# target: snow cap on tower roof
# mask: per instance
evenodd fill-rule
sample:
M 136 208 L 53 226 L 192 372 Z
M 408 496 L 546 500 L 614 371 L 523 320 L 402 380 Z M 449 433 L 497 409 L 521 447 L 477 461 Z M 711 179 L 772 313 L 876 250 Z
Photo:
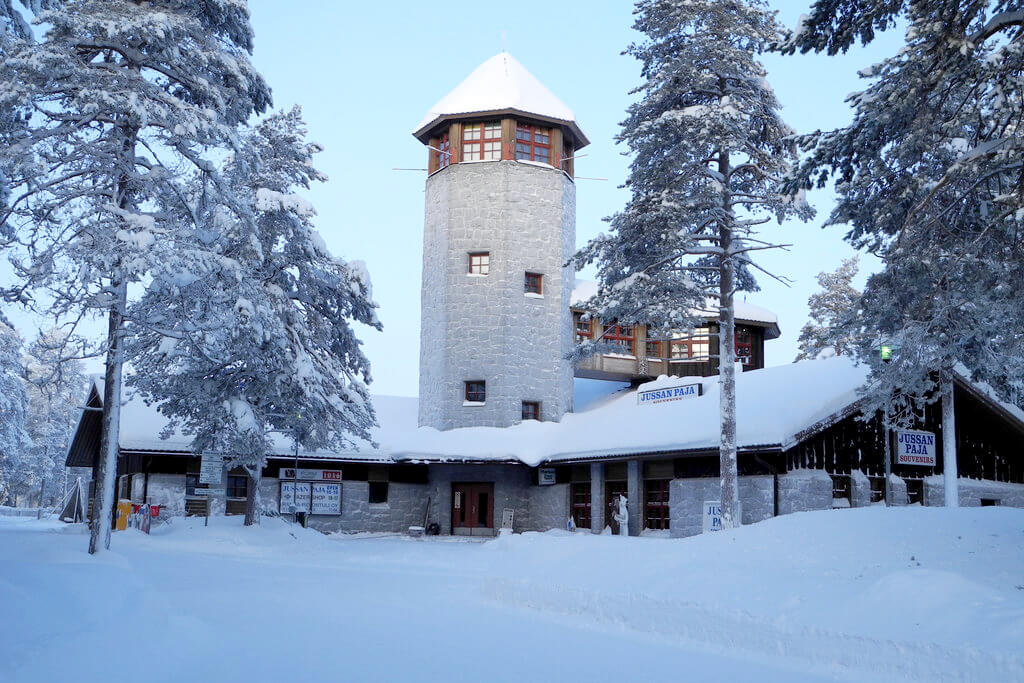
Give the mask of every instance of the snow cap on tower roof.
M 508 113 L 521 113 L 546 121 L 562 124 L 570 129 L 576 139 L 576 148 L 585 146 L 589 141 L 576 124 L 572 110 L 542 84 L 520 63 L 509 54 L 502 52 L 489 59 L 479 66 L 454 89 L 435 104 L 412 133 L 425 144 L 429 133 L 441 121 L 461 116 Z

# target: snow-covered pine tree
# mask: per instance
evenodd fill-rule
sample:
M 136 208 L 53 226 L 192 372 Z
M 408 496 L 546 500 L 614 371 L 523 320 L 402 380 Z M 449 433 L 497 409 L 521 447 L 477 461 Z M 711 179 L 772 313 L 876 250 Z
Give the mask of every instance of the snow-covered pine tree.
M 18 169 L 7 181 L 12 191 L 0 223 L 17 238 L 22 251 L 15 265 L 21 282 L 6 292 L 6 299 L 32 304 L 32 291 L 43 289 L 52 301 L 51 312 L 77 319 L 87 312 L 104 312 L 108 317 L 102 438 L 96 508 L 89 547 L 92 554 L 109 546 L 118 432 L 128 283 L 142 282 L 155 263 L 170 267 L 180 258 L 168 245 L 177 227 L 153 210 L 152 200 L 191 167 L 208 172 L 214 166 L 203 156 L 231 143 L 237 126 L 269 105 L 270 91 L 248 60 L 253 40 L 246 3 L 235 0 L 66 0 L 37 15 L 46 32 L 38 43 L 22 42 L 3 54 L 0 68 L 6 83 L 0 95 L 0 112 L 28 104 L 33 112 L 27 126 L 14 132 L 0 153 L 0 166 Z
M 32 443 L 26 429 L 28 401 L 24 378 L 25 371 L 21 355 L 22 339 L 0 312 L 0 504 L 5 504 L 22 477 L 22 472 Z
M 62 499 L 64 481 L 65 461 L 70 440 L 81 414 L 79 406 L 85 393 L 86 383 L 79 360 L 65 360 L 67 335 L 58 328 L 40 332 L 36 340 L 29 346 L 26 362 L 29 404 L 27 429 L 34 445 L 28 452 L 27 469 L 33 471 L 33 489 L 45 491 L 40 496 L 39 506 L 54 504 Z
M 827 348 L 837 355 L 846 355 L 852 353 L 854 340 L 851 336 L 848 320 L 855 316 L 860 294 L 851 284 L 858 271 L 859 255 L 842 261 L 840 266 L 834 272 L 821 272 L 816 277 L 820 290 L 808 298 L 809 320 L 802 328 L 798 340 L 799 352 L 794 361 L 817 358 Z
M 866 389 L 866 409 L 886 409 L 894 423 L 907 424 L 920 412 L 920 404 L 952 396 L 952 372 L 962 362 L 974 378 L 989 382 L 1006 398 L 1020 404 L 1024 393 L 1024 308 L 1018 301 L 1024 278 L 1024 174 L 1024 132 L 1021 128 L 1024 60 L 1024 11 L 1017 2 L 942 0 L 936 2 L 820 0 L 780 50 L 844 51 L 856 41 L 869 42 L 876 30 L 891 27 L 899 16 L 907 22 L 906 45 L 898 54 L 861 72 L 872 85 L 847 99 L 855 109 L 854 121 L 844 129 L 805 136 L 800 145 L 810 153 L 794 177 L 794 186 L 822 185 L 835 176 L 839 200 L 827 223 L 850 225 L 847 239 L 856 246 L 869 248 L 885 261 L 885 271 L 869 279 L 862 303 L 862 323 L 868 335 L 859 355 L 872 366 L 871 382 Z M 893 362 L 882 363 L 876 346 L 882 341 L 896 348 Z M 944 430 L 945 454 L 956 452 L 953 430 Z M 955 498 L 955 479 L 947 478 L 947 502 Z
M 138 369 L 127 381 L 184 432 L 194 435 L 193 450 L 226 454 L 228 463 L 245 467 L 250 478 L 246 525 L 258 520 L 256 494 L 271 431 L 280 432 L 306 449 L 343 449 L 354 437 L 368 441 L 375 419 L 367 388 L 370 378 L 369 364 L 352 327 L 353 321 L 379 329 L 368 273 L 361 262 L 333 258 L 313 226 L 314 209 L 295 192 L 325 178 L 311 163 L 319 145 L 305 141 L 305 128 L 298 108 L 268 117 L 244 135 L 238 151 L 229 161 L 223 177 L 240 206 L 222 202 L 215 188 L 202 188 L 202 177 L 190 191 L 201 226 L 192 237 L 214 246 L 220 255 L 218 265 L 185 282 L 173 272 L 157 273 L 146 293 L 129 313 L 151 322 L 129 345 Z
M 782 195 L 777 185 L 796 157 L 790 131 L 776 112 L 779 106 L 755 54 L 777 37 L 778 24 L 758 0 L 642 0 L 636 4 L 634 28 L 647 37 L 625 51 L 641 61 L 644 83 L 633 92 L 643 97 L 629 109 L 618 140 L 627 144 L 634 157 L 626 185 L 633 194 L 625 209 L 610 218 L 611 234 L 597 237 L 573 258 L 578 269 L 597 260 L 599 269 L 599 291 L 586 307 L 606 321 L 643 322 L 660 335 L 687 333 L 698 321 L 696 310 L 717 310 L 720 326 L 721 443 L 720 448 L 723 525 L 739 525 L 738 510 L 735 403 L 734 293 L 757 288 L 751 270 L 760 270 L 751 257 L 756 251 L 777 246 L 755 237 L 756 227 L 774 218 L 809 217 L 812 211 L 800 197 Z

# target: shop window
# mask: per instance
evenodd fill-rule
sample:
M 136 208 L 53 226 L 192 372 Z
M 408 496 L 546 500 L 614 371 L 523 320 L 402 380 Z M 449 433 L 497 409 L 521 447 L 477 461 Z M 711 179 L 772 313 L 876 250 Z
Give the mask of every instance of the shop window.
M 647 340 L 645 343 L 645 350 L 646 356 L 650 359 L 662 359 L 662 342 L 658 341 Z
M 572 519 L 577 528 L 581 528 L 588 529 L 592 528 L 591 515 L 591 486 L 590 482 L 579 482 L 570 484 L 571 510 Z
M 464 124 L 463 129 L 463 140 L 462 161 L 501 160 L 501 122 L 486 122 L 488 123 Z
M 551 129 L 523 124 L 518 124 L 516 131 L 516 159 L 537 161 L 550 164 L 551 158 Z
M 441 137 L 438 144 L 438 168 L 441 169 L 445 168 L 451 164 L 451 146 L 448 133 L 444 133 Z
M 588 318 L 585 319 L 581 313 L 574 313 L 574 324 L 576 343 L 580 343 L 584 341 L 588 341 L 593 337 L 592 328 L 592 321 Z
M 735 330 L 735 351 L 737 360 L 741 362 L 745 366 L 750 366 L 753 362 L 753 336 L 748 328 L 740 327 Z
M 633 328 L 630 326 L 622 326 L 614 324 L 605 326 L 602 340 L 615 346 L 613 353 L 619 353 L 627 355 L 634 355 L 634 339 Z
M 227 475 L 226 494 L 228 498 L 246 498 L 248 493 L 248 486 L 249 480 L 248 476 L 240 475 Z
M 484 403 L 486 399 L 486 392 L 485 381 L 481 380 L 465 381 L 465 399 L 467 402 Z
M 485 276 L 489 274 L 489 252 L 473 252 L 468 254 L 468 273 L 472 275 L 480 275 Z
M 542 284 L 543 278 L 542 274 L 529 272 L 526 271 L 524 281 L 524 289 L 525 293 L 539 295 L 543 295 L 543 288 Z
M 644 509 L 644 528 L 654 530 L 668 530 L 670 526 L 669 485 L 671 480 L 666 479 L 658 480 L 645 480 Z
M 370 481 L 368 484 L 368 502 L 371 504 L 383 504 L 388 502 L 389 481 Z
M 524 401 L 522 403 L 522 420 L 540 420 L 540 402 Z
M 710 356 L 709 349 L 709 340 L 710 336 L 708 328 L 697 328 L 692 335 L 674 337 L 670 342 L 670 360 L 686 361 L 691 360 L 708 360 Z

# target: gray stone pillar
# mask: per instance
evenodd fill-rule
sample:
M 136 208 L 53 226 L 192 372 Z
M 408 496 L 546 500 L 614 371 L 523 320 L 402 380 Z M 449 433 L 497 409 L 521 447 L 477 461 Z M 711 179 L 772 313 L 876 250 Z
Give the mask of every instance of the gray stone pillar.
M 590 468 L 591 476 L 591 527 L 592 533 L 599 534 L 602 532 L 605 526 L 604 495 L 604 465 L 601 463 L 592 463 Z
M 629 520 L 629 536 L 638 536 L 643 528 L 642 509 L 642 485 L 641 460 L 629 460 L 627 464 L 627 489 Z

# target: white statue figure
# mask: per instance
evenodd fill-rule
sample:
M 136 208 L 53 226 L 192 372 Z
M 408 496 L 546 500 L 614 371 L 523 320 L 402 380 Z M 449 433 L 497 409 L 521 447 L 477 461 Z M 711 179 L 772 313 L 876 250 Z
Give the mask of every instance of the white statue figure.
M 629 536 L 628 524 L 629 516 L 627 505 L 627 498 L 620 494 L 618 497 L 618 512 L 613 515 L 613 519 L 619 524 L 619 535 Z

